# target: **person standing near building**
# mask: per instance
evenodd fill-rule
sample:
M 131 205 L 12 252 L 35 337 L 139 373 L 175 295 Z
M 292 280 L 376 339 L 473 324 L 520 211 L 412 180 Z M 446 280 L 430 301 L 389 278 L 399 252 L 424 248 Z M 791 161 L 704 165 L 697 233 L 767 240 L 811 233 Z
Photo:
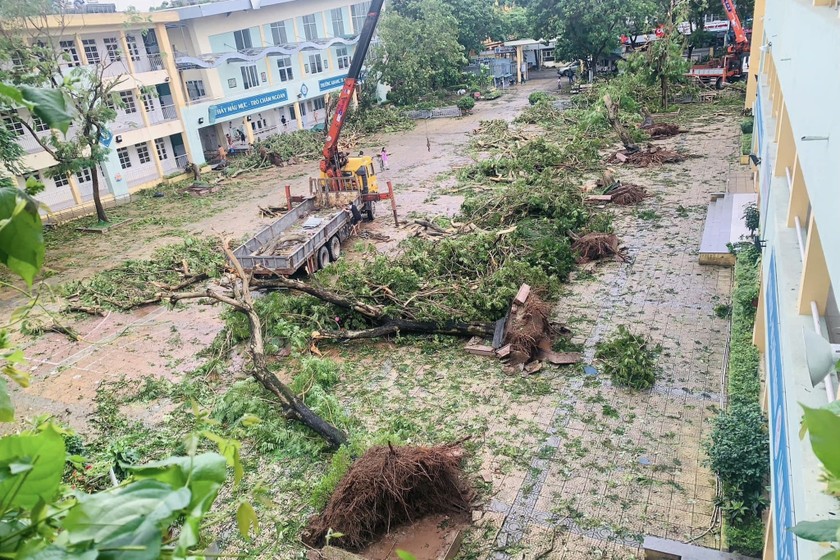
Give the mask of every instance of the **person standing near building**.
M 227 151 L 224 146 L 218 145 L 218 152 L 221 164 L 226 165 L 227 163 Z
M 528 62 L 523 60 L 520 66 L 521 77 L 521 81 L 524 85 L 525 84 L 527 80 Z
M 281 115 L 281 119 L 280 120 L 284 130 L 287 128 L 287 121 L 285 115 Z
M 389 169 L 389 163 L 388 161 L 389 155 L 385 147 L 382 147 L 380 154 L 380 164 L 381 168 L 380 171 L 383 171 Z

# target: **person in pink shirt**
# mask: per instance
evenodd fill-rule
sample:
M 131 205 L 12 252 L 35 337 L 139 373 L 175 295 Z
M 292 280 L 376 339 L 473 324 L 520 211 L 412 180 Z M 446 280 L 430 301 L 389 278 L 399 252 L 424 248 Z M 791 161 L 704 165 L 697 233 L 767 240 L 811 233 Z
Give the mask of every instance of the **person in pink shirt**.
M 380 159 L 380 164 L 381 168 L 380 171 L 385 171 L 383 170 L 389 169 L 389 165 L 388 160 L 389 155 L 385 147 L 382 147 L 380 154 L 379 153 Z

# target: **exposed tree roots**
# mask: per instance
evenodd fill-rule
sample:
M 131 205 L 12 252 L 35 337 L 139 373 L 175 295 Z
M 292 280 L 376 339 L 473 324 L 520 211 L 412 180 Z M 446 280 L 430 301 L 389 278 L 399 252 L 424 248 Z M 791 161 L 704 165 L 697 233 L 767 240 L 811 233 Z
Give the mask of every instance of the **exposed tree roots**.
M 648 143 L 647 148 L 637 151 L 625 150 L 617 152 L 607 161 L 610 163 L 625 163 L 640 167 L 646 167 L 668 163 L 675 163 L 684 161 L 687 158 L 683 155 Z
M 640 203 L 649 195 L 643 187 L 633 184 L 628 183 L 626 184 L 622 184 L 610 192 L 612 196 L 611 202 L 620 205 L 631 205 Z
M 609 257 L 621 260 L 626 261 L 627 257 L 621 252 L 619 245 L 619 241 L 616 235 L 603 233 L 589 233 L 575 240 L 572 245 L 572 248 L 578 256 L 577 262 L 581 264 Z
M 537 295 L 531 293 L 523 305 L 514 305 L 506 327 L 504 343 L 511 344 L 510 363 L 514 365 L 521 363 L 526 363 L 537 358 L 542 350 L 551 350 L 551 336 L 552 328 L 549 322 L 550 306 Z
M 371 448 L 355 462 L 336 488 L 323 513 L 310 519 L 302 538 L 309 546 L 323 547 L 328 531 L 342 533 L 340 537 L 333 538 L 331 542 L 349 550 L 359 550 L 401 524 L 414 521 L 430 514 L 468 512 L 475 494 L 460 468 L 464 450 L 458 445 L 427 447 L 393 447 L 389 445 Z
M 679 134 L 681 131 L 678 125 L 668 124 L 654 124 L 651 126 L 644 129 L 650 135 L 652 139 L 656 139 L 670 137 Z

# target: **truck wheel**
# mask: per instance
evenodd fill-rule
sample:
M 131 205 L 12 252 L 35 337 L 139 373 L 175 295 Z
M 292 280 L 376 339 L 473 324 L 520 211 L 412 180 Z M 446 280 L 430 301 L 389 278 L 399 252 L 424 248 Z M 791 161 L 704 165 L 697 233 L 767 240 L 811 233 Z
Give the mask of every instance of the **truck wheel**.
M 326 245 L 320 248 L 318 252 L 317 258 L 317 262 L 319 270 L 327 267 L 330 263 L 330 256 L 329 251 Z
M 718 90 L 722 90 L 723 88 L 723 78 L 717 78 L 716 82 L 715 83 L 715 88 Z
M 341 244 L 338 236 L 333 236 L 329 243 L 329 251 L 330 257 L 332 261 L 336 261 L 340 257 L 341 249 Z

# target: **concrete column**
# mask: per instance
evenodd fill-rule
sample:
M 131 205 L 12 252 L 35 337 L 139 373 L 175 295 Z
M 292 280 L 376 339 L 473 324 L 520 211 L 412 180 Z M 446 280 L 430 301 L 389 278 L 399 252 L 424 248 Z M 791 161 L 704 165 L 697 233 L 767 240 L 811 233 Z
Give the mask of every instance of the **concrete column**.
M 799 302 L 798 301 L 799 314 L 811 315 L 810 301 L 816 301 L 820 314 L 825 314 L 826 305 L 831 284 L 825 260 L 823 249 L 818 231 L 812 214 L 808 228 L 805 257 L 800 283 Z
M 244 117 L 242 121 L 246 136 L 249 144 L 253 144 L 255 140 L 254 134 L 252 126 L 252 122 L 248 120 L 248 117 Z
M 791 175 L 792 176 L 791 193 L 788 207 L 787 222 L 787 227 L 795 228 L 795 218 L 798 217 L 802 226 L 806 226 L 805 221 L 809 204 L 810 203 L 801 168 L 796 155 Z
M 181 81 L 180 76 L 174 62 L 174 54 L 171 50 L 171 44 L 165 24 L 161 23 L 155 25 L 155 31 L 161 50 L 161 57 L 165 68 L 170 78 L 170 87 L 177 115 L 184 131 L 194 129 L 196 125 L 192 123 L 186 123 L 183 114 L 183 109 L 186 104 L 185 96 L 181 86 L 177 86 L 171 82 L 174 80 Z M 204 158 L 200 142 L 194 147 L 189 134 L 182 134 L 186 152 L 190 160 L 194 162 L 200 161 L 203 162 Z
M 79 59 L 82 65 L 88 65 L 89 63 L 84 50 L 81 38 L 78 34 L 74 34 L 74 40 L 79 57 Z
M 521 46 L 516 46 L 516 67 L 517 83 L 522 83 L 522 74 L 521 70 L 522 56 L 523 55 Z
M 760 352 L 764 352 L 765 348 L 765 320 L 764 291 L 764 286 L 762 282 L 759 288 L 758 303 L 755 319 L 753 334 L 753 344 L 758 348 Z
M 786 175 L 786 168 L 792 168 L 796 154 L 796 148 L 789 116 L 787 109 L 782 107 L 778 123 L 776 139 L 778 146 L 774 167 L 774 176 L 781 177 Z
M 329 36 L 331 31 L 331 26 L 328 25 L 328 21 L 326 13 L 326 9 L 321 11 L 322 19 L 323 23 L 324 35 L 325 38 Z
M 775 560 L 774 547 L 774 532 L 773 528 L 774 520 L 773 508 L 769 506 L 765 530 L 764 547 L 762 556 L 762 560 Z
M 134 64 L 131 58 L 129 50 L 125 32 L 121 29 L 119 32 L 119 38 L 122 50 L 124 60 L 129 73 L 133 75 L 135 72 Z
M 137 97 L 138 109 L 140 113 L 145 127 L 148 128 L 151 126 L 148 114 L 146 110 L 145 104 L 143 100 L 143 93 L 138 87 L 133 90 L 135 96 Z
M 759 74 L 760 68 L 762 39 L 764 34 L 764 16 L 766 8 L 766 0 L 755 0 L 752 30 L 752 39 L 750 51 L 750 65 L 746 91 L 745 106 L 746 109 L 753 109 L 756 98 L 758 82 L 756 78 Z
M 269 85 L 273 85 L 273 81 L 272 70 L 268 57 L 264 57 L 263 60 L 265 64 L 267 77 L 267 82 Z M 266 41 L 263 24 L 258 26 L 260 36 L 261 46 L 265 47 L 270 44 Z
M 295 101 L 293 105 L 296 118 L 297 128 L 302 131 L 303 127 L 302 118 L 300 108 L 300 101 Z
M 80 194 L 77 178 L 75 173 L 70 173 L 68 177 L 69 184 L 74 201 L 76 205 L 82 205 L 82 200 Z

